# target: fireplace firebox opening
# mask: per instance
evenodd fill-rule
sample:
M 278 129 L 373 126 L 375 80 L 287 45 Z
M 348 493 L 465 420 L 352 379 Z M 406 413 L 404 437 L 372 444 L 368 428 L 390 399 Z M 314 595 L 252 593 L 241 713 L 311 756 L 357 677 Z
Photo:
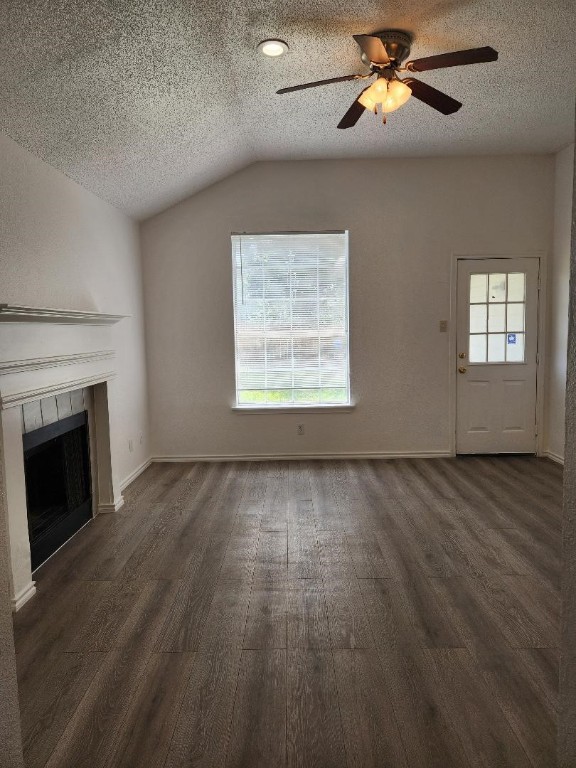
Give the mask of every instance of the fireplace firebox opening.
M 83 411 L 23 435 L 24 460 L 27 502 L 28 527 L 33 571 L 41 565 L 92 517 L 88 422 L 87 412 Z

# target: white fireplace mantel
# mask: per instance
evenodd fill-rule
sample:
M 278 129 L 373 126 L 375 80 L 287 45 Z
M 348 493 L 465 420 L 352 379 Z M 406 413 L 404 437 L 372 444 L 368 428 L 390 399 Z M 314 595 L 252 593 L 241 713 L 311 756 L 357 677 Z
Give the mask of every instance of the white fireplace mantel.
M 81 388 L 91 388 L 91 408 L 92 486 L 96 512 L 112 512 L 120 508 L 123 502 L 113 463 L 113 446 L 110 437 L 110 419 L 109 400 L 116 376 L 115 361 L 115 331 L 112 327 L 125 316 L 70 310 L 45 309 L 0 303 L 0 439 L 3 449 L 0 453 L 4 463 L 4 478 L 8 517 L 8 534 L 11 562 L 12 606 L 16 610 L 35 594 L 35 587 L 32 577 L 28 531 L 22 433 L 22 413 L 19 406 Z

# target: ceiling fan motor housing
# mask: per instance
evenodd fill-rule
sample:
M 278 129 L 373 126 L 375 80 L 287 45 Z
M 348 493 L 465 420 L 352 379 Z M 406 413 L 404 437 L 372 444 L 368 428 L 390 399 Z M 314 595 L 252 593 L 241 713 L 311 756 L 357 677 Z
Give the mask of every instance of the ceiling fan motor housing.
M 381 40 L 390 59 L 394 64 L 399 65 L 409 56 L 411 47 L 412 39 L 411 35 L 401 30 L 385 30 L 379 32 L 373 33 L 372 37 L 377 37 Z M 361 59 L 366 65 L 370 67 L 370 61 L 365 53 L 361 53 Z

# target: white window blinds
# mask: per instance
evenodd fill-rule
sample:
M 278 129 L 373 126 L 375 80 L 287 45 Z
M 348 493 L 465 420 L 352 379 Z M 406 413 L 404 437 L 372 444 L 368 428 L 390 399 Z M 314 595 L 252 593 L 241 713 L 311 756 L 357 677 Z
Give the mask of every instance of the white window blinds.
M 273 406 L 349 404 L 348 311 L 348 232 L 327 233 L 245 234 L 232 236 L 235 333 L 236 392 L 238 406 Z

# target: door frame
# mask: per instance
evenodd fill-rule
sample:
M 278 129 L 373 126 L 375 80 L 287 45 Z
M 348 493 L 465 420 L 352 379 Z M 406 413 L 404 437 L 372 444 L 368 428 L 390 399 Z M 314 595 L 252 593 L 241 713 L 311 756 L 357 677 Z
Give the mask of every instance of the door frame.
M 457 378 L 457 290 L 458 261 L 530 258 L 539 260 L 538 304 L 537 313 L 537 355 L 536 378 L 536 456 L 546 455 L 544 448 L 544 413 L 546 377 L 546 323 L 547 275 L 548 261 L 546 251 L 537 251 L 530 253 L 480 253 L 472 254 L 452 253 L 450 268 L 450 293 L 449 352 L 448 356 L 449 374 L 449 423 L 450 455 L 456 456 L 457 400 L 456 394 Z

